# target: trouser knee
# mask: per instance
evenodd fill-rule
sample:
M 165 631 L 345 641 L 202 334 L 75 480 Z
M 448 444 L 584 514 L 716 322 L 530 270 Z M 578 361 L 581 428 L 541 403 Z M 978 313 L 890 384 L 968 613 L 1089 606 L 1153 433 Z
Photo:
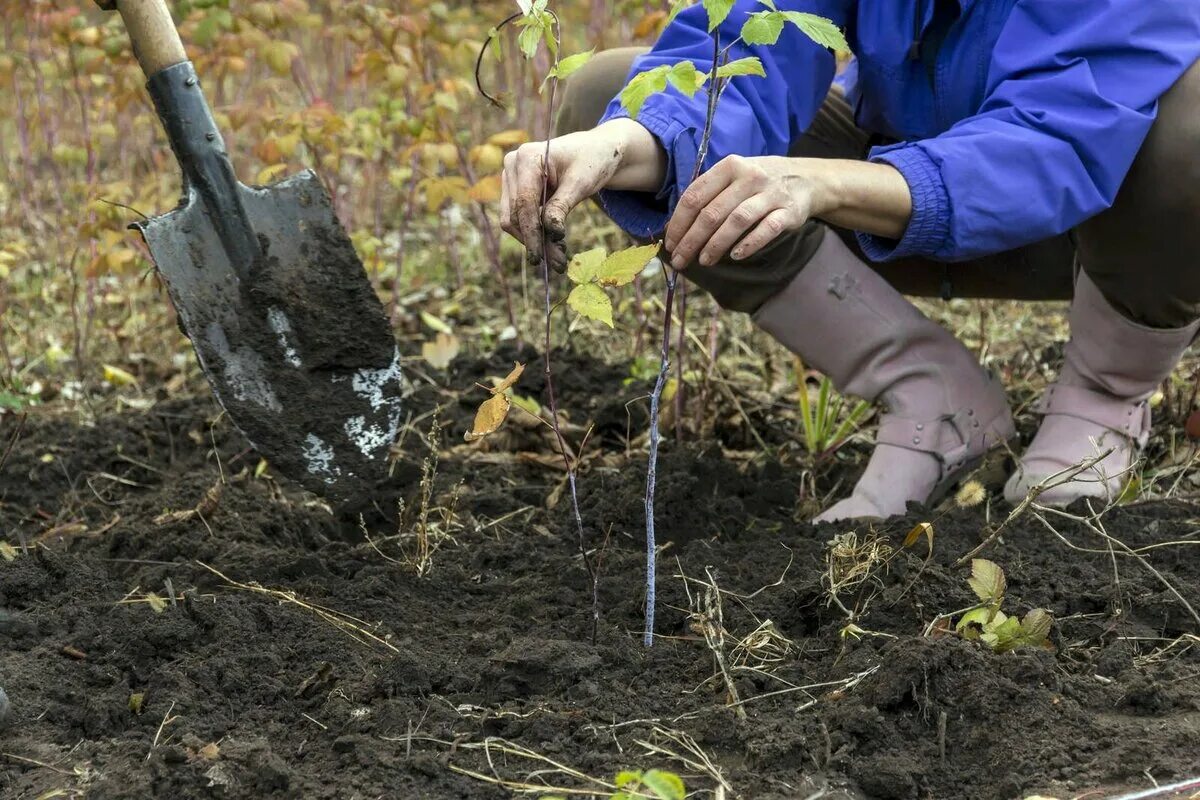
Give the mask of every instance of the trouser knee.
M 801 229 L 783 234 L 751 257 L 738 261 L 726 257 L 709 266 L 693 265 L 683 272 L 686 278 L 709 293 L 724 310 L 753 314 L 769 299 L 784 289 L 811 260 L 825 235 L 833 235 L 822 222 L 810 221 Z
M 1200 318 L 1200 194 L 1200 117 L 1194 110 L 1200 106 L 1200 62 L 1195 63 L 1160 100 L 1158 116 L 1119 191 L 1112 208 L 1080 226 L 1077 232 L 1081 265 L 1116 310 L 1135 322 L 1158 328 L 1181 328 Z

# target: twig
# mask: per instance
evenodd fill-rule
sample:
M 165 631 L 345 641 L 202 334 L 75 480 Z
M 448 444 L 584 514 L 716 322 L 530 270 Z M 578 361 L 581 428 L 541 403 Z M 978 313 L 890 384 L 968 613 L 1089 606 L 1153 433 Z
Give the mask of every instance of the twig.
M 1114 451 L 1112 447 L 1104 452 L 1051 475 L 1031 487 L 1026 496 L 990 534 L 974 548 L 955 562 L 954 567 L 964 566 L 988 547 L 1020 516 L 1046 491 L 1069 482 L 1082 473 L 1092 468 Z
M 1052 514 L 1082 523 L 1091 531 L 1102 538 L 1111 545 L 1115 545 L 1121 553 L 1135 559 L 1161 583 L 1170 593 L 1176 597 L 1197 624 L 1200 625 L 1200 615 L 1185 597 L 1142 555 L 1131 548 L 1122 541 L 1108 534 L 1100 520 L 1099 514 L 1090 518 L 1074 515 L 1062 510 L 1037 506 L 1039 511 Z M 1045 519 L 1039 515 L 1038 519 L 1045 525 L 1053 530 Z
M 298 598 L 294 592 L 265 588 L 256 583 L 243 583 L 233 580 L 214 568 L 197 560 L 197 564 L 223 580 L 231 587 L 272 597 L 282 602 L 300 607 L 314 614 L 343 632 L 359 643 L 368 645 L 372 642 L 383 646 L 397 655 L 401 652 L 398 648 L 366 629 L 363 621 L 337 611 L 308 603 Z
M 1159 786 L 1129 794 L 1122 795 L 1111 800 L 1143 800 L 1200 788 L 1200 776 L 1169 785 Z
M 147 762 L 151 757 L 155 748 L 157 748 L 161 736 L 165 727 L 178 718 L 170 716 L 176 702 L 172 701 L 168 709 L 164 715 L 157 730 L 151 746 L 146 758 Z
M 591 585 L 591 642 L 596 643 L 600 614 L 598 585 L 599 577 L 588 551 L 578 497 L 576 473 L 561 427 L 552 368 L 552 326 L 553 304 L 546 230 L 544 225 L 539 225 L 541 240 L 541 268 L 543 280 L 545 313 L 544 340 L 544 372 L 550 409 L 551 422 L 567 474 L 577 538 L 577 546 Z M 542 194 L 540 208 L 544 209 L 549 199 L 549 166 L 552 131 L 548 129 L 542 166 Z M 559 82 L 558 78 L 552 78 L 550 86 L 550 95 L 548 101 L 548 126 L 552 126 L 555 101 Z M 554 26 L 559 29 L 558 17 L 553 16 Z M 555 53 L 555 66 L 559 60 Z M 560 29 L 555 35 L 560 37 Z

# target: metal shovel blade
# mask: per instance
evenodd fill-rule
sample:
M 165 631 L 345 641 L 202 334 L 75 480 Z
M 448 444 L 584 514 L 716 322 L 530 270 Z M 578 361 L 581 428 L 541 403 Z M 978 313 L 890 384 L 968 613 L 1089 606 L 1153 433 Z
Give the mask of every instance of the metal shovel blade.
M 319 179 L 308 170 L 267 188 L 235 186 L 262 253 L 248 269 L 234 265 L 213 221 L 219 217 L 194 188 L 188 188 L 183 204 L 173 212 L 138 224 L 206 376 L 231 421 L 278 472 L 337 503 L 360 499 L 387 474 L 389 447 L 399 431 L 406 384 L 401 373 L 399 352 L 383 309 Z

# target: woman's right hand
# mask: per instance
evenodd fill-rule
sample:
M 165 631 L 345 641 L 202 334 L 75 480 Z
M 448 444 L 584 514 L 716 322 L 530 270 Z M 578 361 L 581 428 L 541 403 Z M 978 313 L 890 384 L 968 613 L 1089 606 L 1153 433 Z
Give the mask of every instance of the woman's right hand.
M 546 168 L 547 142 L 527 143 L 506 155 L 503 169 L 500 216 L 502 229 L 524 243 L 531 263 L 540 263 L 544 240 L 550 266 L 561 273 L 567 262 L 565 245 L 566 217 L 579 203 L 604 188 L 653 192 L 661 188 L 666 168 L 666 155 L 656 138 L 640 124 L 627 119 L 615 119 L 588 131 L 569 134 L 551 140 Z M 542 208 L 544 178 L 547 201 Z

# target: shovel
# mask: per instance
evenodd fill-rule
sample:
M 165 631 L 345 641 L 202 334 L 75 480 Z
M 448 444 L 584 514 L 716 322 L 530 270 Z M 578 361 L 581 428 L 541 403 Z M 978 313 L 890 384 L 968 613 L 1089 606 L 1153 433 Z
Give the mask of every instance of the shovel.
M 327 192 L 313 171 L 305 171 L 267 187 L 248 187 L 237 181 L 228 153 L 164 0 L 97 0 L 101 8 L 121 13 L 155 107 L 182 172 L 183 197 L 177 209 L 131 226 L 141 233 L 210 385 L 230 420 L 277 472 L 338 503 L 362 500 L 372 486 L 387 475 L 389 449 L 398 432 L 407 384 L 401 372 L 399 352 L 384 310 L 348 237 L 336 217 Z

